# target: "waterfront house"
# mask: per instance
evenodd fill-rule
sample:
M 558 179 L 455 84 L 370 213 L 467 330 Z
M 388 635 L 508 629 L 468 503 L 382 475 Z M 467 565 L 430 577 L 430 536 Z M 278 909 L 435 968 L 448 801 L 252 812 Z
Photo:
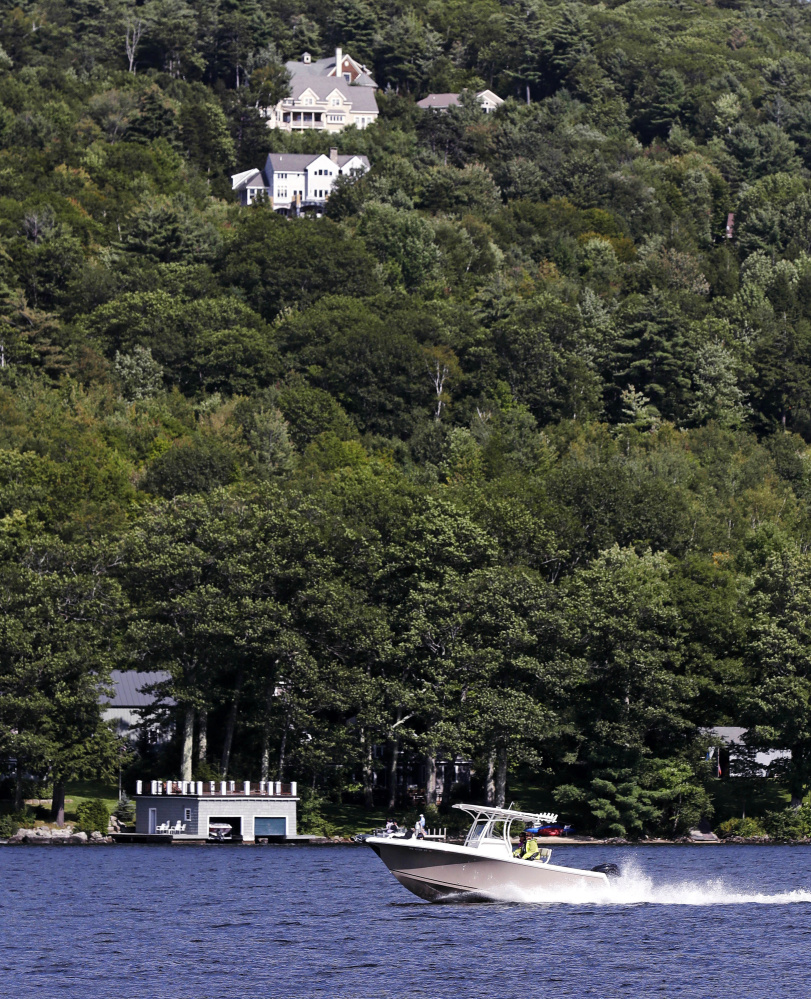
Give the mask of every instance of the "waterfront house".
M 375 95 L 377 86 L 366 66 L 359 63 L 338 47 L 334 56 L 314 61 L 306 51 L 300 61 L 291 61 L 285 64 L 290 76 L 290 95 L 273 107 L 263 108 L 268 127 L 290 132 L 310 130 L 330 132 L 339 132 L 351 124 L 362 130 L 377 119 L 379 112 Z
M 431 94 L 416 103 L 418 107 L 438 113 L 444 113 L 451 107 L 459 106 L 461 94 L 457 93 L 444 93 L 440 94 Z M 485 113 L 491 113 L 504 103 L 503 99 L 490 90 L 483 90 L 474 95 Z
M 708 759 L 715 761 L 714 765 L 720 777 L 771 777 L 782 761 L 788 762 L 792 756 L 789 750 L 779 748 L 763 750 L 748 746 L 746 740 L 747 729 L 735 726 L 717 726 L 707 730 L 706 734 L 721 742 L 716 754 L 715 746 L 708 751 Z
M 136 834 L 172 833 L 177 839 L 227 839 L 248 842 L 264 839 L 279 841 L 297 838 L 297 784 L 271 781 L 250 782 L 246 781 L 152 781 L 136 782 Z
M 103 720 L 114 723 L 117 734 L 132 741 L 144 735 L 149 743 L 157 744 L 167 741 L 171 736 L 172 725 L 165 720 L 167 712 L 162 712 L 163 718 L 156 716 L 155 709 L 159 707 L 168 709 L 175 706 L 175 702 L 171 697 L 155 693 L 151 688 L 170 680 L 170 674 L 165 671 L 142 672 L 113 670 L 111 676 L 113 695 L 103 694 L 100 699 Z
M 237 194 L 242 205 L 249 205 L 261 198 L 267 199 L 275 211 L 286 214 L 297 213 L 303 210 L 323 210 L 337 177 L 358 175 L 367 172 L 370 168 L 368 157 L 351 154 L 339 154 L 337 148 L 332 148 L 328 154 L 269 153 L 263 170 L 251 169 L 232 176 L 232 188 Z

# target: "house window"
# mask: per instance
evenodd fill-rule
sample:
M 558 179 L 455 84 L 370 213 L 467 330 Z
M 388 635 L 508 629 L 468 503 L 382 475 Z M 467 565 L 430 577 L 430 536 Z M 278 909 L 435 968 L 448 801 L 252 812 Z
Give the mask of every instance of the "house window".
M 343 75 L 344 79 L 348 82 L 351 82 L 351 75 L 352 74 L 344 72 Z
M 333 106 L 340 106 L 341 102 L 340 98 L 333 98 L 331 102 Z
M 189 822 L 192 818 L 192 812 L 191 808 L 184 808 L 184 821 Z
M 308 97 L 309 98 L 305 98 L 303 102 L 305 106 L 312 106 L 313 104 L 313 99 Z

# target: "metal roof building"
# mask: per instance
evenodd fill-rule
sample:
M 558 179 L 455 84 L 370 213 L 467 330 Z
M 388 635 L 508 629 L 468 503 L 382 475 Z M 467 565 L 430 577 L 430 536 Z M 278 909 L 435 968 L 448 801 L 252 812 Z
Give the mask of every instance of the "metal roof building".
M 171 680 L 171 674 L 165 671 L 142 672 L 113 670 L 111 674 L 113 689 L 112 697 L 105 694 L 101 695 L 102 715 L 105 721 L 114 721 L 119 734 L 133 739 L 140 731 L 146 731 L 152 743 L 164 741 L 168 734 L 165 728 L 154 721 L 144 730 L 144 711 L 158 704 L 167 708 L 174 707 L 176 702 L 170 697 L 152 692 L 149 688 Z

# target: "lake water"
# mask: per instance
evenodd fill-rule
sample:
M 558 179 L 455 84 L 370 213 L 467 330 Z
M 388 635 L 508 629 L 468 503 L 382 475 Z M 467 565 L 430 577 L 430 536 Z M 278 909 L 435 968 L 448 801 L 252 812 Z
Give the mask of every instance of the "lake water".
M 588 847 L 555 849 L 554 862 L 587 868 L 606 860 L 619 863 L 626 875 L 607 899 L 576 904 L 431 904 L 418 900 L 397 883 L 370 849 L 355 846 L 185 847 L 116 846 L 112 847 L 0 847 L 0 997 L 103 999 L 312 999 L 410 999 L 577 997 L 788 999 L 811 996 L 811 847 Z

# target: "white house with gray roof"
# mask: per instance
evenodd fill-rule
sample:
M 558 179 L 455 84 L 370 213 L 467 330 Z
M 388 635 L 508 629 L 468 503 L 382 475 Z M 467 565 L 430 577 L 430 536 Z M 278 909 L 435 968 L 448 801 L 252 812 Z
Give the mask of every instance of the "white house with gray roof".
M 350 125 L 363 129 L 378 118 L 378 110 L 375 94 L 377 87 L 367 68 L 337 48 L 334 56 L 315 61 L 305 52 L 300 62 L 292 61 L 285 64 L 291 76 L 290 95 L 274 107 L 263 110 L 268 126 L 286 131 L 312 130 L 330 132 L 338 132 Z
M 169 709 L 175 706 L 175 701 L 169 696 L 154 692 L 167 684 L 172 675 L 165 671 L 140 672 L 132 670 L 121 671 L 113 670 L 111 674 L 112 696 L 105 694 L 100 697 L 103 720 L 113 723 L 118 734 L 129 739 L 135 739 L 141 733 L 145 734 L 150 742 L 159 743 L 171 738 L 171 723 L 166 721 L 166 712 L 160 712 L 147 723 L 148 714 L 158 706 Z
M 459 107 L 461 94 L 457 93 L 442 93 L 440 94 L 431 94 L 417 102 L 417 106 L 424 110 L 428 110 L 444 114 L 451 107 Z M 503 99 L 489 89 L 474 93 L 476 98 L 485 113 L 491 113 L 504 103 Z
M 370 168 L 368 157 L 351 154 L 340 154 L 335 147 L 328 154 L 309 154 L 269 153 L 264 170 L 251 169 L 232 176 L 232 189 L 237 193 L 242 204 L 249 205 L 261 198 L 267 198 L 274 210 L 286 213 L 296 213 L 303 209 L 323 209 L 337 177 L 357 175 L 367 172 Z

